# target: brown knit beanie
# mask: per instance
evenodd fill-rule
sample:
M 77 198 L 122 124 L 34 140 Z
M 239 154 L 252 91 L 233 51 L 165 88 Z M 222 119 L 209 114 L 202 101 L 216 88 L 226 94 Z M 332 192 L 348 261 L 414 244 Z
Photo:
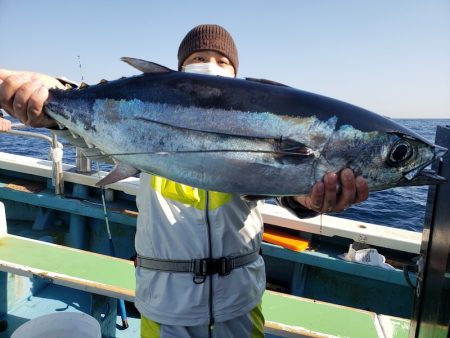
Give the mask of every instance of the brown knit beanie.
M 236 74 L 239 66 L 237 49 L 231 35 L 222 27 L 218 25 L 207 24 L 194 27 L 193 29 L 189 31 L 180 44 L 178 52 L 178 70 L 181 70 L 183 63 L 192 53 L 204 50 L 212 50 L 221 53 L 229 59 L 233 66 Z

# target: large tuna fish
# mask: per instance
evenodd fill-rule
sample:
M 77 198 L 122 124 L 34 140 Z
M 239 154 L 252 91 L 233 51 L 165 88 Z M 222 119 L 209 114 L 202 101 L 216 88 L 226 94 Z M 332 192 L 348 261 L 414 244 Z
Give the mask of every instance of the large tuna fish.
M 269 81 L 250 79 L 234 79 L 178 72 L 150 62 L 128 58 L 122 58 L 145 74 L 73 90 L 52 90 L 45 106 L 47 114 L 105 154 L 113 157 L 117 164 L 113 171 L 97 184 L 106 185 L 141 171 L 159 175 L 181 183 L 209 190 L 242 194 L 275 196 L 308 194 L 314 183 L 322 178 L 325 173 L 349 168 L 366 179 L 371 191 L 406 185 L 436 184 L 446 181 L 425 168 L 435 159 L 443 156 L 446 150 L 430 143 L 418 135 L 393 121 L 352 105 Z

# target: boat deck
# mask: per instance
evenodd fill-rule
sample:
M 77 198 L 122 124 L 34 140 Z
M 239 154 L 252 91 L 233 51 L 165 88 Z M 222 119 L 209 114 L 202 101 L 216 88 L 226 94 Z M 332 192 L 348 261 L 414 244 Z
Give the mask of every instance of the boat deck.
M 408 338 L 409 320 L 379 315 L 364 311 L 356 311 L 350 308 L 340 307 L 330 304 L 310 301 L 305 299 L 282 297 L 277 294 L 266 293 L 263 300 L 263 309 L 266 319 L 266 337 L 270 338 L 288 336 L 287 330 L 291 331 L 290 337 L 330 337 L 379 338 L 383 337 Z M 53 284 L 46 284 L 35 295 L 26 299 L 0 319 L 6 319 L 9 325 L 7 330 L 0 333 L 0 338 L 9 338 L 16 328 L 27 321 L 42 315 L 64 311 L 89 313 L 91 300 L 90 293 Z M 139 337 L 140 327 L 139 315 L 132 305 L 127 302 L 127 310 L 129 329 L 122 329 L 120 316 L 116 316 L 116 338 Z
M 12 273 L 8 278 L 21 278 L 17 275 L 29 277 L 32 293 L 13 306 L 2 319 L 8 319 L 9 328 L 0 334 L 0 338 L 7 337 L 16 328 L 24 322 L 44 314 L 62 311 L 78 311 L 92 314 L 101 322 L 102 328 L 107 326 L 102 320 L 102 316 L 107 317 L 111 309 L 105 310 L 109 306 L 115 307 L 112 316 L 115 320 L 112 327 L 115 332 L 110 336 L 123 337 L 132 337 L 138 335 L 139 325 L 139 317 L 136 311 L 130 311 L 130 329 L 120 330 L 120 317 L 116 316 L 117 298 L 133 301 L 135 280 L 133 264 L 125 260 L 7 234 L 4 230 L 0 242 L 0 270 Z M 318 337 L 322 336 L 368 338 L 386 337 L 385 333 L 395 331 L 395 337 L 407 337 L 409 321 L 385 316 L 383 321 L 376 313 L 307 299 L 274 292 L 266 291 L 263 298 L 263 312 L 266 319 L 267 337 L 275 337 L 284 336 L 288 333 L 294 337 L 311 336 Z M 101 299 L 100 307 L 93 304 L 99 300 L 97 295 L 107 296 Z M 111 332 L 111 325 L 104 330 Z
M 45 285 L 40 286 L 39 290 L 33 295 L 28 297 L 18 304 L 5 315 L 0 318 L 8 321 L 8 327 L 6 331 L 0 333 L 0 338 L 9 338 L 18 327 L 29 320 L 33 319 L 40 316 L 57 312 L 77 312 L 90 313 L 92 305 L 91 293 L 50 283 L 45 283 Z M 123 331 L 121 324 L 121 317 L 117 316 L 115 337 L 120 338 L 135 338 L 140 336 L 140 315 L 134 308 L 131 303 L 127 303 L 127 315 L 129 327 Z M 35 279 L 34 284 L 38 283 Z M 9 278 L 17 278 L 13 276 Z

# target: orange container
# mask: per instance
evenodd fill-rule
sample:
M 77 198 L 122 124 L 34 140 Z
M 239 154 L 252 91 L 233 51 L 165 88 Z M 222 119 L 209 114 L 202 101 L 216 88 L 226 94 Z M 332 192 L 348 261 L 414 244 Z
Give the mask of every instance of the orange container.
M 279 231 L 271 229 L 265 229 L 263 235 L 263 240 L 266 242 L 278 245 L 291 250 L 300 252 L 306 249 L 309 245 L 309 241 L 293 235 Z

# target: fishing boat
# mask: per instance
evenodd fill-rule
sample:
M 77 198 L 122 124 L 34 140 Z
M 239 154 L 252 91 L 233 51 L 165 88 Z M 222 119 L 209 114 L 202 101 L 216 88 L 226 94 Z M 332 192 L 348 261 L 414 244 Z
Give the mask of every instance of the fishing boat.
M 104 191 L 94 184 L 108 173 L 92 170 L 88 160 L 78 156 L 76 165 L 64 164 L 59 154 L 61 147 L 56 138 L 13 129 L 17 137 L 37 137 L 46 139 L 53 154 L 53 161 L 12 154 L 6 151 L 0 153 L 0 338 L 10 337 L 22 325 L 45 315 L 57 313 L 87 313 L 99 322 L 102 337 L 139 337 L 139 314 L 133 305 L 135 283 L 133 262 L 137 209 L 134 201 L 140 180 L 135 176 L 110 185 Z M 263 214 L 265 226 L 262 254 L 266 263 L 267 289 L 263 299 L 263 310 L 266 320 L 266 337 L 414 337 L 420 328 L 421 311 L 418 315 L 418 286 L 424 279 L 420 271 L 424 248 L 422 233 L 324 215 L 301 220 L 274 204 L 266 203 Z M 448 337 L 448 308 L 444 314 L 436 310 L 442 318 L 434 322 L 438 334 L 428 337 Z M 450 262 L 446 261 L 443 288 L 448 291 Z M 356 260 L 352 253 L 364 252 L 363 259 Z

